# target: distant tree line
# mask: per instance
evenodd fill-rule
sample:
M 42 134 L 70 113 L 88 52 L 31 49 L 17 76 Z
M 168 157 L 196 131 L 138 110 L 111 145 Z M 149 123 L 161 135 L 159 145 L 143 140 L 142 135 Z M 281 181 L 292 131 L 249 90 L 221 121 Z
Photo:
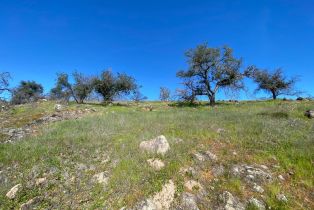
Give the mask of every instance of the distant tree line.
M 160 87 L 160 91 L 159 100 L 164 101 L 177 100 L 192 103 L 196 101 L 200 96 L 207 96 L 210 105 L 215 105 L 217 93 L 222 90 L 227 91 L 237 92 L 244 89 L 244 78 L 251 78 L 257 85 L 255 92 L 262 91 L 269 93 L 274 100 L 281 95 L 295 95 L 300 93 L 295 90 L 295 85 L 297 78 L 287 79 L 280 67 L 274 71 L 270 71 L 266 69 L 260 69 L 253 65 L 244 68 L 242 58 L 236 58 L 233 53 L 233 50 L 227 46 L 220 48 L 212 48 L 205 44 L 201 44 L 195 48 L 188 50 L 185 54 L 187 59 L 188 69 L 177 71 L 177 77 L 181 79 L 182 87 L 177 89 L 174 95 L 171 95 L 171 91 L 165 87 Z M 48 97 L 43 95 L 44 90 L 42 85 L 32 81 L 21 81 L 17 87 L 13 88 L 9 88 L 9 80 L 12 78 L 8 72 L 0 72 L 0 100 L 4 100 L 3 94 L 11 94 L 11 103 L 16 104 L 22 104 L 36 101 L 41 98 L 48 98 L 61 101 L 68 102 L 72 100 L 78 103 L 84 103 L 93 92 L 102 97 L 104 103 L 109 103 L 122 96 L 130 96 L 131 99 L 137 102 L 148 99 L 140 91 L 141 86 L 137 84 L 135 78 L 124 73 L 119 73 L 115 74 L 109 70 L 104 70 L 99 76 L 89 76 L 76 71 L 69 75 L 65 73 L 61 73 L 57 74 L 55 85 L 50 91 Z

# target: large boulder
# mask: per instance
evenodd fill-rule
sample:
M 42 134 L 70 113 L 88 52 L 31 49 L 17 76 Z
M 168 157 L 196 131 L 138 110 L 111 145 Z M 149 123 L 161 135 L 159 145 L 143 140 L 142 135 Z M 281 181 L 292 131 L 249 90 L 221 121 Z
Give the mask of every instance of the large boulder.
M 155 153 L 164 155 L 170 148 L 170 146 L 165 136 L 161 135 L 153 139 L 146 141 L 142 141 L 139 146 L 141 150 L 146 151 L 150 153 Z
M 314 118 L 314 110 L 307 110 L 304 115 L 311 119 L 312 118 Z

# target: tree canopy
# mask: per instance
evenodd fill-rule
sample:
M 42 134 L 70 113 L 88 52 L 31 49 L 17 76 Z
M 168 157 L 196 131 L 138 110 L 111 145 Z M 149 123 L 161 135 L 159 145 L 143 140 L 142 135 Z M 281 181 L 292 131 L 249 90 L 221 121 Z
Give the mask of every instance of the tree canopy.
M 123 95 L 127 95 L 134 91 L 138 88 L 134 78 L 124 73 L 119 73 L 115 75 L 109 70 L 105 70 L 107 71 L 103 71 L 99 77 L 95 79 L 95 91 L 100 94 L 105 102 L 109 102 L 113 101 L 115 97 Z
M 42 98 L 43 91 L 43 87 L 42 85 L 37 83 L 34 81 L 21 81 L 20 85 L 16 88 L 13 90 L 13 94 L 11 102 L 14 104 L 20 104 L 32 102 L 37 101 L 41 96 Z
M 199 96 L 204 95 L 208 97 L 211 105 L 215 105 L 215 97 L 217 92 L 222 88 L 227 89 L 227 88 L 236 91 L 245 87 L 242 80 L 246 73 L 241 73 L 242 59 L 238 59 L 234 57 L 232 49 L 226 46 L 222 48 L 211 48 L 207 46 L 207 44 L 198 45 L 195 49 L 191 49 L 186 52 L 187 61 L 189 66 L 187 70 L 178 71 L 176 76 L 184 80 L 183 85 L 187 86 L 187 90 L 191 92 L 190 96 Z
M 160 93 L 159 97 L 161 101 L 169 101 L 171 97 L 171 92 L 168 88 L 164 87 L 160 87 Z
M 285 77 L 281 68 L 277 68 L 272 72 L 268 70 L 264 69 L 259 69 L 254 66 L 250 66 L 251 72 L 251 77 L 257 85 L 257 90 L 256 88 L 255 92 L 262 91 L 264 91 L 272 94 L 272 98 L 275 99 L 280 95 L 294 95 L 298 93 L 300 92 L 295 91 L 295 83 L 297 82 L 297 78 L 296 77 L 289 79 Z

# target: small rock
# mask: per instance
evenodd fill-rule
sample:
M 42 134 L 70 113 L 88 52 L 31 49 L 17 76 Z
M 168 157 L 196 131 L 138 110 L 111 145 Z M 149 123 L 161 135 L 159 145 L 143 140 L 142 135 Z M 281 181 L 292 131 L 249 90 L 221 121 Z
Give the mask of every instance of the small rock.
M 147 161 L 150 166 L 154 169 L 158 171 L 162 169 L 165 165 L 161 160 L 157 159 L 148 159 Z
M 216 165 L 218 166 L 214 166 L 211 171 L 212 171 L 213 176 L 217 177 L 223 175 L 225 171 L 223 165 Z
M 285 178 L 281 175 L 279 175 L 278 178 L 280 181 L 285 181 Z
M 105 185 L 109 184 L 108 183 L 109 177 L 107 176 L 105 172 L 100 172 L 102 173 L 95 174 L 92 179 L 94 180 L 92 181 Z
M 192 167 L 184 167 L 180 168 L 179 172 L 184 175 L 191 176 L 193 177 L 194 176 L 197 174 L 196 170 Z
M 179 138 L 175 138 L 174 140 L 174 144 L 175 142 L 176 144 L 184 142 L 183 139 Z
M 255 183 L 254 182 L 253 189 L 254 191 L 259 193 L 263 193 L 264 191 L 264 189 L 260 186 Z
M 314 118 L 314 110 L 308 110 L 303 114 L 306 116 L 311 119 L 312 118 Z
M 16 197 L 17 193 L 22 187 L 22 185 L 20 184 L 18 184 L 16 185 L 9 190 L 6 195 L 6 197 L 8 197 L 10 199 L 14 199 Z
M 250 198 L 249 202 L 248 203 L 255 206 L 258 210 L 265 210 L 266 208 L 263 202 L 260 201 L 255 198 Z
M 265 165 L 260 165 L 261 168 L 265 170 L 268 170 L 268 167 Z
M 185 182 L 184 186 L 190 191 L 196 190 L 198 191 L 203 189 L 202 185 L 198 182 L 193 180 L 188 180 L 190 181 Z
M 176 188 L 176 187 L 172 180 L 169 180 L 168 183 L 167 183 L 163 186 L 161 191 L 157 193 L 153 196 L 140 203 L 135 209 L 144 210 L 166 210 L 170 209 L 172 203 L 174 199 Z
M 35 184 L 36 186 L 43 185 L 46 183 L 47 179 L 46 177 L 42 177 L 44 178 L 40 178 L 36 179 Z
M 222 128 L 219 128 L 215 131 L 220 134 L 221 133 L 226 131 Z
M 25 203 L 21 205 L 20 210 L 29 210 L 34 209 L 34 205 L 35 205 L 42 201 L 44 199 L 41 197 L 36 197 L 31 199 Z
M 199 210 L 199 209 L 196 202 L 196 198 L 193 194 L 186 192 L 185 191 L 182 195 L 181 202 L 181 209 L 194 210 Z
M 85 170 L 89 170 L 88 169 L 87 165 L 86 165 L 82 163 L 78 163 L 76 167 L 78 171 L 79 170 L 81 170 L 81 171 Z
M 243 210 L 245 209 L 244 205 L 240 202 L 239 203 L 238 199 L 233 196 L 230 192 L 226 191 L 224 191 L 219 197 L 220 200 L 222 201 L 223 207 L 226 210 Z
M 205 153 L 210 160 L 213 161 L 217 161 L 218 160 L 217 156 L 213 153 L 209 151 L 206 151 Z
M 162 136 L 159 136 L 154 139 L 147 141 L 142 141 L 140 144 L 140 149 L 144 150 L 151 153 L 155 153 L 164 155 L 170 148 L 170 146 L 165 136 L 161 135 Z
M 195 153 L 194 156 L 197 160 L 201 161 L 205 161 L 206 160 L 205 156 L 199 153 Z
M 63 105 L 59 104 L 55 104 L 54 109 L 56 109 L 54 110 L 58 112 L 62 111 L 63 107 Z
M 110 161 L 110 157 L 107 155 L 105 155 L 103 160 L 100 162 L 103 164 L 105 164 L 109 162 Z
M 288 200 L 284 194 L 279 194 L 277 195 L 276 196 L 277 200 L 282 202 L 286 202 L 284 203 L 288 202 Z

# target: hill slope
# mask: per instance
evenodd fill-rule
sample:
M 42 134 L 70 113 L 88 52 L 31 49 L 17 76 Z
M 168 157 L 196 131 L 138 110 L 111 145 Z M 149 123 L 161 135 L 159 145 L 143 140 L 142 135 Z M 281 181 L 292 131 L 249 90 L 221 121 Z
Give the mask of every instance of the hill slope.
M 255 209 L 254 204 L 279 209 L 314 209 L 314 164 L 314 121 L 302 116 L 305 110 L 314 108 L 314 102 L 267 101 L 261 102 L 222 103 L 213 108 L 203 105 L 191 107 L 153 103 L 105 106 L 95 104 L 79 105 L 71 104 L 62 111 L 54 114 L 54 102 L 44 102 L 33 105 L 25 105 L 0 113 L 1 122 L 0 167 L 0 209 L 18 208 L 23 204 L 23 208 L 31 207 L 54 209 L 109 209 L 132 208 L 143 209 L 147 207 L 178 209 L 216 209 L 220 208 Z M 153 139 L 163 134 L 171 147 L 164 155 L 142 151 L 139 146 L 141 142 Z M 20 139 L 5 144 L 8 130 L 19 127 L 31 130 Z M 11 199 L 6 196 L 9 190 L 19 184 L 12 192 L 15 196 Z

